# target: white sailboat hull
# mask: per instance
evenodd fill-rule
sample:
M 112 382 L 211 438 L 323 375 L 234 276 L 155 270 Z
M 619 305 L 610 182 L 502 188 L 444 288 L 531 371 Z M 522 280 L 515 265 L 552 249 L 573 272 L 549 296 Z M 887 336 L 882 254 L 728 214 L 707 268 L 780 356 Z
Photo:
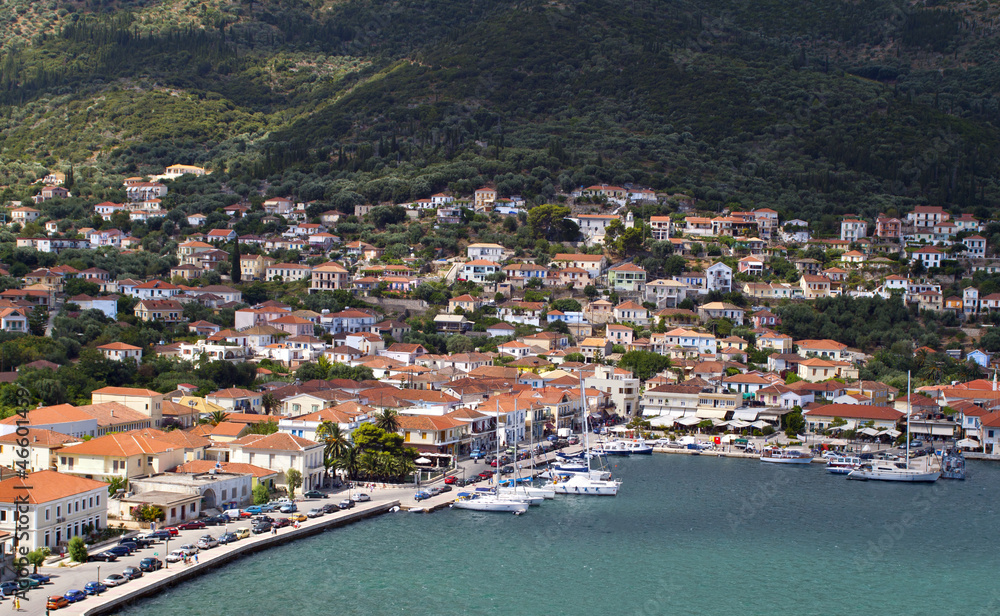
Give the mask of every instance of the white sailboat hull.
M 904 482 L 935 482 L 940 477 L 941 473 L 937 471 L 923 471 L 912 469 L 856 469 L 848 474 L 848 479 L 855 479 L 881 481 Z
M 465 509 L 477 511 L 498 512 L 506 512 L 523 513 L 527 510 L 529 506 L 526 502 L 503 499 L 493 499 L 479 497 L 466 500 L 459 500 L 452 504 L 453 508 Z
M 537 497 L 544 499 L 553 499 L 556 493 L 552 490 L 547 488 L 541 488 L 525 486 L 519 486 L 515 490 L 505 489 L 501 488 L 500 493 L 501 495 Z
M 591 479 L 581 475 L 576 475 L 562 481 L 557 479 L 547 486 L 558 494 L 616 496 L 621 482 L 608 480 L 609 481 Z

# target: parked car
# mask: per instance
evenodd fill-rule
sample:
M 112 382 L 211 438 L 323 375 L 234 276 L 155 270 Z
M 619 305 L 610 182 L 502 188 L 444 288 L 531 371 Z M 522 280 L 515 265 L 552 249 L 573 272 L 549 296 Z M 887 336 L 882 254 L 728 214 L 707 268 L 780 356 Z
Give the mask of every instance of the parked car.
M 263 513 L 262 506 L 255 505 L 253 506 L 249 506 L 242 510 L 241 514 L 244 512 L 253 515 L 259 515 Z
M 278 505 L 272 503 L 268 503 L 260 506 L 263 513 L 268 513 L 276 511 L 280 508 Z
M 171 526 L 173 527 L 169 527 L 162 529 L 165 531 L 169 533 L 170 537 L 174 537 L 178 536 L 180 531 L 179 530 L 176 526 Z
M 206 528 L 206 524 L 204 522 L 197 520 L 193 520 L 177 525 L 177 528 L 181 530 L 189 530 L 202 529 Z
M 94 554 L 89 554 L 87 560 L 90 561 L 95 561 L 112 562 L 118 559 L 118 555 L 109 551 L 104 551 Z
M 314 508 L 310 510 L 306 514 L 308 518 L 317 518 L 323 516 L 326 512 L 321 508 Z
M 107 549 L 106 551 L 116 555 L 118 557 L 123 557 L 128 556 L 132 554 L 134 550 L 127 545 L 118 545 Z
M 571 436 L 567 438 L 567 443 L 571 445 L 575 445 L 579 443 L 579 438 L 576 436 Z
M 338 507 L 342 510 L 346 510 L 355 506 L 355 502 L 349 499 L 344 499 L 338 503 Z
M 444 479 L 444 483 L 449 485 L 454 484 L 455 484 L 458 479 L 457 477 L 452 475 L 453 476 L 449 476 Z
M 210 535 L 206 535 L 197 540 L 196 546 L 200 549 L 209 549 L 219 546 L 218 540 Z
M 356 502 L 367 502 L 371 500 L 370 496 L 365 493 L 356 493 L 350 498 Z
M 431 496 L 436 496 L 442 493 L 443 490 L 439 487 L 434 486 L 426 490 Z
M 489 470 L 485 470 L 481 472 L 477 475 L 482 479 L 487 479 L 491 478 L 494 474 L 494 472 Z
M 122 574 L 112 573 L 105 578 L 102 582 L 105 586 L 109 587 L 113 587 L 121 585 L 127 583 L 130 579 Z
M 296 522 L 304 522 L 308 519 L 306 515 L 301 513 L 296 513 L 289 516 L 291 521 Z
M 217 515 L 204 518 L 203 521 L 206 526 L 212 526 L 223 525 L 228 522 L 228 518 L 226 516 L 219 514 L 221 515 Z
M 254 534 L 263 534 L 272 531 L 272 524 L 268 521 L 262 521 L 252 526 L 251 531 Z
M 71 603 L 74 603 L 82 600 L 87 597 L 87 593 L 81 590 L 77 589 L 71 589 L 64 594 L 64 598 Z
M 21 587 L 18 582 L 14 581 L 9 581 L 0 583 L 0 591 L 2 591 L 4 595 L 11 595 L 21 590 Z
M 923 445 L 923 441 L 918 439 L 915 439 L 910 442 L 910 446 L 911 448 L 918 447 L 922 447 Z
M 108 587 L 99 582 L 93 581 L 87 583 L 84 588 L 84 592 L 88 595 L 98 595 L 103 593 L 107 591 Z
M 130 566 L 124 569 L 122 575 L 131 580 L 133 580 L 142 577 L 143 573 L 140 568 Z
M 322 499 L 327 497 L 327 495 L 317 490 L 310 490 L 303 494 L 304 498 L 311 499 Z
M 273 528 L 283 528 L 291 525 L 291 520 L 288 518 L 277 518 L 271 523 Z
M 164 540 L 168 539 L 173 536 L 169 531 L 165 530 L 160 530 L 149 533 L 148 538 L 158 540 Z
M 419 501 L 431 498 L 432 495 L 426 491 L 418 491 L 414 496 L 414 500 Z
M 139 536 L 134 536 L 132 537 L 128 537 L 122 538 L 119 542 L 119 544 L 124 543 L 133 543 L 137 544 L 140 548 L 144 548 L 148 547 L 154 543 L 154 540 L 145 537 Z
M 245 528 L 241 528 L 236 530 L 234 534 L 235 534 L 238 539 L 244 539 L 249 537 L 250 533 L 249 529 Z
M 328 514 L 333 513 L 339 510 L 338 504 L 334 503 L 328 503 L 323 505 L 322 509 L 323 509 L 324 513 Z
M 451 485 L 445 485 L 440 488 L 441 492 L 449 492 L 453 489 Z
M 55 610 L 67 607 L 70 605 L 70 601 L 63 596 L 56 595 L 48 597 L 46 604 L 46 610 Z
M 297 512 L 297 506 L 293 503 L 286 503 L 280 507 L 279 512 L 286 514 L 293 513 Z
M 512 466 L 508 465 L 501 468 L 500 472 L 502 475 L 506 475 L 510 474 L 514 472 L 514 468 Z
M 228 544 L 233 542 L 238 541 L 239 537 L 237 537 L 235 533 L 229 532 L 231 533 L 226 533 L 222 535 L 217 539 L 220 544 Z
M 163 566 L 163 562 L 157 558 L 149 557 L 150 558 L 145 558 L 140 561 L 139 566 L 140 571 L 145 572 L 152 572 L 161 569 Z
M 123 541 L 117 545 L 131 549 L 131 553 L 138 551 L 144 547 L 134 542 L 130 541 Z
M 35 580 L 41 584 L 47 584 L 51 582 L 51 578 L 46 575 L 38 573 L 34 573 L 27 576 L 31 579 Z
M 166 557 L 166 561 L 169 563 L 174 563 L 184 561 L 188 556 L 185 550 L 181 549 L 177 549 L 170 552 Z

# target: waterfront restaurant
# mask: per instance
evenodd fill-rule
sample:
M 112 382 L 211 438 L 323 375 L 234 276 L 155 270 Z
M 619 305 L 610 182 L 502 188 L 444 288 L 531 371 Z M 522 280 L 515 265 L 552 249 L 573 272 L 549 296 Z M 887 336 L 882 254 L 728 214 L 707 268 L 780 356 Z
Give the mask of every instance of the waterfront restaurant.
M 829 428 L 834 420 L 839 418 L 847 422 L 841 427 L 846 430 L 855 430 L 870 422 L 873 428 L 878 430 L 893 429 L 904 417 L 904 413 L 888 406 L 881 406 L 854 404 L 827 404 L 825 405 L 811 405 L 804 410 L 803 414 L 809 430 L 813 432 L 823 431 Z

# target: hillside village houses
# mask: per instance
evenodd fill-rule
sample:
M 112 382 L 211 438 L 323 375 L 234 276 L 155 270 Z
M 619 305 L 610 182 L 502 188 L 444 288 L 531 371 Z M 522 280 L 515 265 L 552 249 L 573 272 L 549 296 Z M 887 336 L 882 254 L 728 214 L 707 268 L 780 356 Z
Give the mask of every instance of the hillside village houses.
M 89 345 L 109 360 L 146 366 L 152 358 L 254 364 L 257 378 L 245 386 L 166 392 L 136 387 L 99 387 L 88 404 L 45 405 L 29 412 L 31 434 L 39 439 L 33 467 L 53 487 L 32 504 L 39 515 L 32 540 L 39 545 L 61 545 L 88 525 L 107 525 L 107 484 L 89 482 L 170 472 L 218 454 L 226 464 L 251 466 L 280 488 L 290 467 L 303 473 L 303 490 L 321 486 L 327 476 L 317 429 L 322 421 L 335 422 L 348 434 L 384 409 L 395 410 L 404 441 L 443 467 L 489 442 L 498 421 L 508 427 L 508 441 L 546 437 L 560 427 L 578 427 L 582 380 L 589 413 L 605 422 L 641 417 L 660 427 L 682 431 L 702 423 L 740 421 L 780 429 L 782 415 L 801 408 L 809 431 L 825 431 L 835 419 L 892 430 L 900 421 L 887 387 L 861 380 L 867 355 L 838 341 L 793 339 L 780 321 L 781 305 L 831 297 L 899 297 L 908 304 L 974 321 L 1000 312 L 1000 292 L 978 283 L 944 294 L 951 281 L 935 275 L 953 262 L 988 274 L 994 249 L 983 224 L 970 215 L 954 215 L 936 206 L 919 206 L 911 212 L 842 217 L 829 229 L 801 220 L 780 220 L 776 210 L 661 213 L 640 221 L 629 205 L 664 203 L 656 193 L 640 187 L 600 185 L 574 191 L 589 202 L 571 215 L 581 228 L 581 239 L 539 256 L 494 236 L 488 241 L 461 240 L 453 251 L 428 259 L 415 249 L 395 251 L 377 236 L 340 242 L 336 219 L 313 220 L 292 196 L 242 202 L 224 209 L 224 224 L 185 215 L 190 226 L 176 244 L 177 279 L 151 276 L 133 280 L 95 268 L 79 271 L 50 263 L 18 272 L 20 287 L 0 292 L 0 330 L 29 331 L 35 306 L 72 303 L 120 322 L 119 306 L 128 306 L 129 322 L 181 329 L 185 337 L 149 342 L 102 339 Z M 954 409 L 953 430 L 985 444 L 1000 441 L 994 394 L 963 383 L 925 392 L 936 406 Z M 422 194 L 419 213 L 431 224 L 461 224 L 464 208 L 507 215 L 526 204 L 484 186 L 471 195 Z M 104 227 L 59 237 L 59 226 L 16 238 L 18 247 L 56 255 L 69 248 L 92 251 L 138 250 L 129 234 Z M 174 199 L 169 182 L 200 169 L 177 164 L 160 177 L 133 179 L 125 188 L 127 203 L 98 202 L 91 212 L 107 222 L 120 213 L 154 212 Z M 683 266 L 668 272 L 602 245 L 612 222 L 643 227 L 647 242 L 667 242 Z M 376 380 L 296 379 L 283 372 L 319 362 L 369 368 Z M 671 368 L 645 381 L 615 362 L 634 349 L 671 357 Z M 7 222 L 38 228 L 49 222 L 46 201 L 66 196 L 51 190 L 44 202 L 7 209 Z M 422 338 L 407 338 L 413 331 L 459 333 L 475 345 L 447 354 Z M 257 237 L 230 226 L 255 209 L 285 230 Z M 299 293 L 340 299 L 333 310 L 289 299 Z M 961 357 L 987 369 L 996 365 L 995 354 L 972 348 Z M 7 463 L 7 441 L 17 426 L 3 419 L 0 423 L 0 463 Z M 100 286 L 69 298 L 63 290 L 76 277 Z M 239 242 L 239 284 L 229 276 L 233 243 Z M 430 282 L 448 291 L 432 301 L 417 289 Z M 251 427 L 274 419 L 278 432 L 252 435 Z M 216 426 L 206 422 L 215 410 L 230 415 Z M 0 482 L 0 514 L 6 504 L 7 480 Z M 265 415 L 265 394 L 278 404 Z M 282 293 L 258 293 L 281 285 Z

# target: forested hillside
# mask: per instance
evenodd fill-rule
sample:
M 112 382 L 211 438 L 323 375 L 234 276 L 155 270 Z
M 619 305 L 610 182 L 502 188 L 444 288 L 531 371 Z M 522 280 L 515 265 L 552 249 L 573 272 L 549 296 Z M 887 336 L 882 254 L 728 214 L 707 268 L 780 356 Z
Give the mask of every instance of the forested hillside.
M 0 75 L 0 149 L 8 198 L 22 197 L 33 172 L 27 165 L 95 165 L 110 176 L 162 170 L 164 163 L 207 163 L 217 179 L 243 194 L 268 186 L 347 209 L 357 202 L 413 199 L 447 188 L 462 192 L 493 181 L 502 195 L 521 194 L 538 204 L 580 184 L 636 182 L 661 190 L 690 192 L 709 208 L 766 206 L 831 227 L 839 213 L 875 214 L 926 202 L 987 215 L 1000 201 L 997 167 L 1000 157 L 997 10 L 991 3 L 895 0 L 757 0 L 500 1 L 464 0 L 373 2 L 214 1 L 54 2 L 44 5 L 7 1 Z

